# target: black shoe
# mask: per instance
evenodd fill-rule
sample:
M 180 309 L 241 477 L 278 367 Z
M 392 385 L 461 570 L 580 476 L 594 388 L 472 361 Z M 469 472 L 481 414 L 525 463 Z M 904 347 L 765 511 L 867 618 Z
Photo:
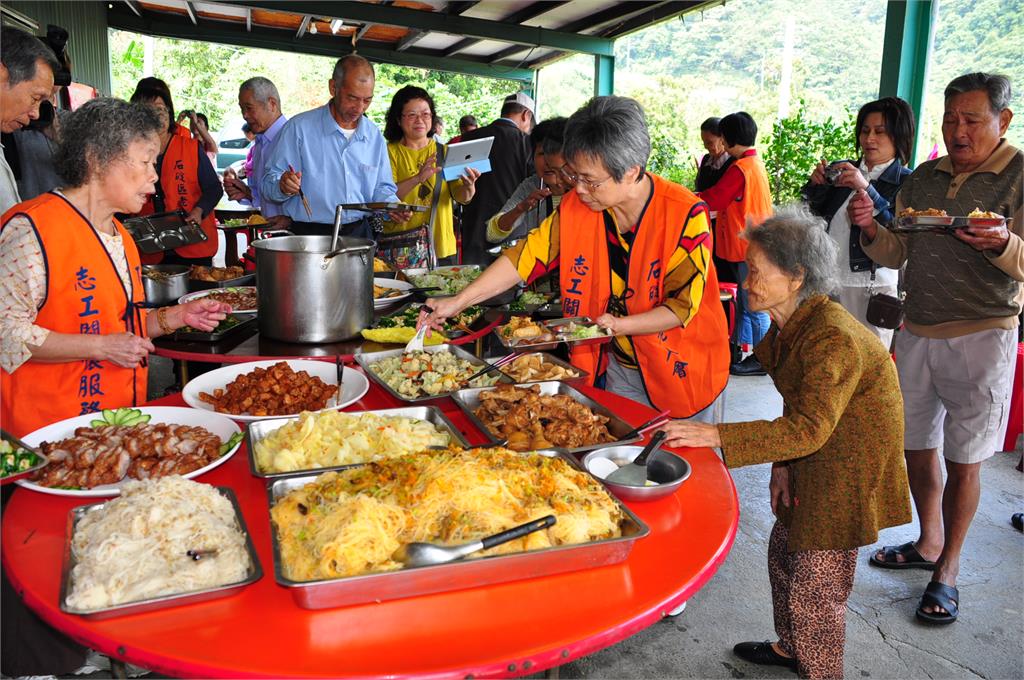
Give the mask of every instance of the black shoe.
M 797 662 L 795 658 L 786 657 L 775 652 L 769 640 L 762 642 L 745 642 L 735 645 L 733 651 L 740 658 L 746 661 L 760 665 L 776 665 L 785 667 L 795 672 L 797 668 Z
M 1011 516 L 1011 525 L 1019 531 L 1024 531 L 1024 513 L 1016 513 Z
M 735 363 L 730 366 L 730 374 L 738 376 L 762 376 L 768 374 L 758 360 L 755 355 L 752 354 L 738 363 Z

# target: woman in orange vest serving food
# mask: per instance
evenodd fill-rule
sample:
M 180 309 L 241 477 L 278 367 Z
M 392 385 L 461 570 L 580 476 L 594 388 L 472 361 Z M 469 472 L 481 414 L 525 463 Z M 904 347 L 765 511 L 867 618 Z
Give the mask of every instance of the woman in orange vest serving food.
M 189 221 L 199 224 L 207 239 L 201 242 L 161 253 L 143 256 L 143 262 L 148 263 L 211 265 L 218 246 L 218 240 L 214 208 L 223 196 L 223 188 L 217 175 L 199 140 L 193 138 L 188 129 L 175 123 L 174 109 L 169 89 L 165 82 L 157 78 L 149 77 L 140 80 L 130 102 L 145 104 L 153 108 L 161 120 L 157 168 L 158 178 L 154 191 L 136 214 L 145 215 L 183 209 Z
M 20 437 L 53 422 L 78 415 L 142 403 L 146 400 L 147 354 L 154 349 L 150 339 L 186 325 L 211 331 L 231 308 L 223 303 L 201 300 L 148 312 L 139 306 L 145 301 L 139 254 L 132 239 L 114 214 L 138 212 L 153 189 L 160 131 L 166 128 L 151 108 L 114 99 L 94 99 L 68 116 L 56 162 L 65 183 L 62 188 L 16 205 L 0 217 L 0 420 L 4 429 Z
M 645 171 L 650 151 L 650 140 L 643 110 L 636 101 L 622 96 L 595 97 L 569 119 L 565 130 L 562 174 L 576 187 L 563 198 L 558 210 L 495 261 L 476 281 L 454 297 L 428 301 L 434 312 L 422 320 L 435 328 L 459 311 L 524 281 L 529 282 L 558 269 L 564 316 L 589 316 L 616 335 L 613 343 L 572 347 L 571 363 L 590 373 L 590 381 L 603 375 L 606 389 L 659 409 L 668 409 L 674 418 L 690 418 L 711 423 L 720 421 L 729 360 L 726 323 L 711 255 L 712 243 L 707 208 L 691 191 Z

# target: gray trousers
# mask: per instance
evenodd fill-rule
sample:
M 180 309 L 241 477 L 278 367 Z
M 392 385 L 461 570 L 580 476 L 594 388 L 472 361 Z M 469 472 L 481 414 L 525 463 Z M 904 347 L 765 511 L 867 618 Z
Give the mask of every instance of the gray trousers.
M 613 393 L 633 400 L 651 408 L 655 408 L 650 401 L 644 388 L 639 371 L 635 369 L 624 367 L 616 361 L 615 356 L 610 356 L 606 376 L 606 389 Z M 725 406 L 725 393 L 724 389 L 711 404 L 686 419 L 709 424 L 717 424 L 723 421 Z

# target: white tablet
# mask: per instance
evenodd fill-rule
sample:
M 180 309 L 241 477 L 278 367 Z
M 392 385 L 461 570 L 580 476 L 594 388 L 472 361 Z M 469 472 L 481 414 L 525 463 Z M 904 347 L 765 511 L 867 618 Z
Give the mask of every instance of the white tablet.
M 446 181 L 451 181 L 464 174 L 465 167 L 472 167 L 482 173 L 490 171 L 489 155 L 495 137 L 487 137 L 479 139 L 455 143 L 448 146 L 443 168 L 443 176 Z

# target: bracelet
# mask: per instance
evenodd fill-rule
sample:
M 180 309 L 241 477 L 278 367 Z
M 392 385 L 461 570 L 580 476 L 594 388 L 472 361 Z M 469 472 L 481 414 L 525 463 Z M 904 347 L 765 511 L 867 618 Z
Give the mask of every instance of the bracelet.
M 166 319 L 167 307 L 160 307 L 157 312 L 157 318 L 158 324 L 163 334 L 167 335 L 173 333 L 174 329 L 168 325 Z

